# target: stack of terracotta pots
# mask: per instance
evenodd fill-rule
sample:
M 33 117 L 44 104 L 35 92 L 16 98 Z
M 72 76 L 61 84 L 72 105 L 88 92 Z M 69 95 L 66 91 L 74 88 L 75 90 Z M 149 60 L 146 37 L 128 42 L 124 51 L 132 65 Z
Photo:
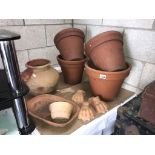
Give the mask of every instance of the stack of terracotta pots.
M 56 46 L 60 53 L 61 54 L 57 56 L 57 60 L 61 68 L 65 83 L 72 84 L 77 84 L 81 82 L 84 68 L 84 63 L 85 65 L 86 58 L 84 54 L 84 39 L 85 37 L 83 31 L 79 30 L 81 29 L 73 28 L 67 28 L 69 29 L 65 29 L 56 34 L 56 35 L 54 38 L 54 42 Z
M 100 34 L 91 39 L 86 43 L 85 50 L 86 54 L 89 58 L 89 61 L 85 64 L 86 69 L 86 73 L 88 76 L 90 84 L 92 91 L 95 96 L 99 96 L 103 99 L 109 101 L 114 99 L 118 94 L 121 88 L 121 86 L 124 80 L 128 75 L 131 69 L 131 65 L 125 62 L 125 60 L 123 52 L 123 37 L 121 33 L 116 31 L 108 31 Z

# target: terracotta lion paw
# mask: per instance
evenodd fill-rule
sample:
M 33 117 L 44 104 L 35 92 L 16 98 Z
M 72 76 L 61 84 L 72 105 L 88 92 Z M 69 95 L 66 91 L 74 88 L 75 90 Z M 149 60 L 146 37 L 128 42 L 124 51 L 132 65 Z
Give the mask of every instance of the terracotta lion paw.
M 72 100 L 76 103 L 80 105 L 84 102 L 84 97 L 85 99 L 86 92 L 82 90 L 78 90 L 72 97 Z
M 99 96 L 95 97 L 93 97 L 89 98 L 88 102 L 92 105 L 97 112 L 98 113 L 106 113 L 108 111 L 108 107 L 106 103 L 104 101 L 100 100 Z
M 91 110 L 90 106 L 88 102 L 84 102 L 80 110 L 78 117 L 78 119 L 83 121 L 84 122 L 89 121 L 93 119 L 94 119 L 94 115 L 92 109 Z

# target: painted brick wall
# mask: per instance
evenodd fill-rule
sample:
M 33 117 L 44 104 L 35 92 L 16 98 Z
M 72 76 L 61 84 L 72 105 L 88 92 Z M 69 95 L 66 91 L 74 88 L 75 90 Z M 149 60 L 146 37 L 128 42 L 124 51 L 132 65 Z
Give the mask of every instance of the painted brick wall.
M 138 89 L 142 89 L 149 83 L 155 79 L 155 24 L 154 19 L 125 20 L 118 20 L 96 19 L 74 19 L 73 22 L 73 26 L 79 28 L 83 30 L 86 36 L 86 41 L 87 41 L 94 36 L 98 34 L 109 30 L 113 30 L 120 31 L 124 36 L 124 52 L 126 57 L 126 61 L 130 62 L 132 65 L 132 69 L 129 77 L 125 81 L 123 87 L 136 91 L 138 87 Z M 15 32 L 20 33 L 22 39 L 15 41 L 15 44 L 17 52 L 17 56 L 19 61 L 20 69 L 22 72 L 25 68 L 25 63 L 29 60 L 37 58 L 46 58 L 51 60 L 53 65 L 57 64 L 56 57 L 58 54 L 58 52 L 54 45 L 53 40 L 55 34 L 62 29 L 72 27 L 72 20 L 54 19 L 8 19 L 10 20 L 0 19 L 0 28 L 10 30 Z M 0 68 L 4 68 L 3 67 L 0 57 Z
M 72 20 L 68 19 L 19 19 L 0 19 L 0 29 L 4 29 L 8 30 L 13 31 L 20 34 L 21 35 L 21 39 L 15 41 L 15 44 L 17 52 L 18 62 L 19 60 L 20 71 L 23 71 L 25 68 L 25 63 L 30 60 L 37 58 L 45 58 L 51 60 L 53 65 L 57 64 L 56 56 L 58 55 L 58 51 L 55 47 L 53 41 L 54 35 L 59 31 L 62 29 L 72 27 Z M 0 57 L 0 68 L 3 68 L 2 62 Z
M 122 20 L 117 20 L 97 19 L 75 19 L 74 21 L 73 19 L 74 26 L 73 24 L 74 27 L 82 29 L 85 33 L 86 37 L 86 41 L 87 41 L 94 36 L 102 32 L 104 32 L 110 30 L 114 30 L 119 31 L 123 33 L 124 39 L 124 52 L 126 57 L 126 61 L 130 62 L 132 64 L 132 68 L 131 72 L 129 76 L 125 81 L 123 87 L 124 87 L 128 89 L 136 91 L 140 89 L 142 89 L 149 83 L 154 80 L 155 80 L 155 24 L 154 19 L 150 19 Z

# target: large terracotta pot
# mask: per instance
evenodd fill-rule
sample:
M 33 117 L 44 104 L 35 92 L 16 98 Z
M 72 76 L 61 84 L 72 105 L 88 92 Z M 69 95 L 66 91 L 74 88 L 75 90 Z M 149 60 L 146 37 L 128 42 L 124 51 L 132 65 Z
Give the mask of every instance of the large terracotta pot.
M 116 31 L 106 31 L 108 32 L 104 32 L 94 37 L 87 42 L 85 47 L 85 51 L 88 57 L 90 57 L 90 58 L 95 65 L 97 67 L 102 70 L 107 71 L 119 71 L 127 68 L 126 67 L 123 51 L 123 37 L 121 33 Z
M 70 29 L 65 29 L 56 34 L 56 36 L 54 38 L 54 42 L 57 48 L 60 52 L 60 55 L 61 53 L 63 59 L 68 60 L 73 60 L 79 58 L 84 58 L 84 35 L 83 31 L 79 30 L 81 29 L 73 28 L 68 28 Z
M 30 89 L 30 94 L 35 95 L 43 94 L 52 92 L 53 91 L 56 89 L 56 86 L 58 82 L 59 77 L 59 73 L 53 68 L 51 66 L 51 62 L 49 60 L 45 59 L 35 59 L 26 63 L 26 65 L 27 69 L 21 74 L 22 79 L 25 81 L 27 85 Z
M 72 85 L 80 83 L 82 80 L 83 73 L 85 61 L 86 61 L 86 56 L 85 58 L 73 61 L 64 60 L 61 55 L 58 55 L 57 58 L 57 60 L 61 68 L 64 79 L 64 82 Z
M 98 70 L 94 67 L 92 63 L 89 60 L 89 62 L 85 64 L 86 73 L 88 76 L 91 89 L 94 96 L 99 96 L 103 99 L 109 101 L 113 100 L 118 94 L 120 92 L 121 86 L 125 78 L 128 76 L 131 69 L 131 65 L 127 64 L 128 67 L 125 70 L 116 72 L 109 72 Z

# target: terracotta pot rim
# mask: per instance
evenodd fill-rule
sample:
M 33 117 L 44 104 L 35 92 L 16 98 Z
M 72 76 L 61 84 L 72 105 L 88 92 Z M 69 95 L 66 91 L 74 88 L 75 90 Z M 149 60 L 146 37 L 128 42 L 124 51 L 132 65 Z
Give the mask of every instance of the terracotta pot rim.
M 85 45 L 85 50 L 87 55 L 90 56 L 90 55 L 94 48 L 102 44 L 106 43 L 110 41 L 118 41 L 122 43 L 123 46 L 123 37 L 121 32 L 117 31 L 105 31 L 107 32 L 103 32 L 95 36 L 88 41 Z
M 47 59 L 34 59 L 29 61 L 28 61 L 25 66 L 28 68 L 37 69 L 44 68 L 51 65 L 51 61 Z
M 61 63 L 68 65 L 66 64 L 70 65 L 68 64 L 77 65 L 86 61 L 87 59 L 87 58 L 84 54 L 84 58 L 82 58 L 79 60 L 66 60 L 62 58 L 61 57 L 63 56 L 59 55 L 57 57 L 58 62 L 63 62 Z
M 84 40 L 84 38 L 85 36 L 83 31 L 79 29 L 75 28 L 67 28 L 69 29 L 64 29 L 56 34 L 54 38 L 54 42 L 56 46 L 60 40 L 67 37 L 71 36 L 75 36 L 80 37 Z
M 125 69 L 121 71 L 111 72 L 104 71 L 95 69 L 89 66 L 89 65 L 87 64 L 91 62 L 86 62 L 85 65 L 86 70 L 88 70 L 94 73 L 94 74 L 98 74 L 99 75 L 100 74 L 112 76 L 123 75 L 124 73 L 124 75 L 130 71 L 131 70 L 131 66 L 127 61 L 126 64 L 128 67 Z

